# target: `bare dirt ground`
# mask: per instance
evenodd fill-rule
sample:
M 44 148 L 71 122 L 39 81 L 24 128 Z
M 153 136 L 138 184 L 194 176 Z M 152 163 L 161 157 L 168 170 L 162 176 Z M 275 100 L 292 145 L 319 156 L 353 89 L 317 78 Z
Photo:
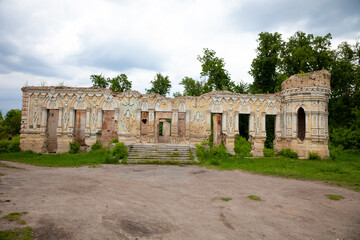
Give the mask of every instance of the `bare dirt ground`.
M 0 173 L 7 174 L 1 177 L 0 188 L 0 208 L 2 216 L 12 212 L 29 212 L 21 218 L 27 221 L 27 226 L 32 227 L 38 239 L 214 239 L 360 239 L 360 193 L 335 186 L 326 185 L 321 183 L 256 175 L 240 171 L 220 171 L 193 166 L 120 165 L 104 165 L 98 168 L 81 167 L 77 168 L 56 168 L 40 167 L 17 163 L 3 162 L 8 165 L 25 168 L 27 170 L 0 168 Z M 341 201 L 335 201 L 327 198 L 325 194 L 335 194 L 345 196 Z M 8 229 L 14 226 L 3 219 L 0 223 L 0 230 Z M 249 200 L 248 195 L 256 195 L 261 197 L 261 201 Z M 222 197 L 231 197 L 230 201 L 221 200 Z

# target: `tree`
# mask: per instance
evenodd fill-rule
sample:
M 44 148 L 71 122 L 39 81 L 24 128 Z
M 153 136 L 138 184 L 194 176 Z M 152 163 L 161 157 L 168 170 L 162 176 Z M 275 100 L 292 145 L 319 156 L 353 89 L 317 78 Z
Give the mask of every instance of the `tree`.
M 324 36 L 325 37 L 318 36 L 313 40 L 312 44 L 314 53 L 315 61 L 313 66 L 313 70 L 320 70 L 325 69 L 329 70 L 334 60 L 334 51 L 331 50 L 331 41 L 332 37 L 330 33 L 329 33 Z
M 151 89 L 146 89 L 147 93 L 148 94 L 153 93 L 157 93 L 161 95 L 166 96 L 166 94 L 170 93 L 171 83 L 168 76 L 166 76 L 164 77 L 161 73 L 157 73 L 154 78 L 155 79 L 151 81 L 152 87 Z
M 93 87 L 106 88 L 109 84 L 108 82 L 102 74 L 98 75 L 91 75 L 90 77 L 91 81 L 92 79 Z
M 8 111 L 4 119 L 1 123 L 1 132 L 0 134 L 1 136 L 6 138 L 15 136 L 19 134 L 20 133 L 21 125 L 21 112 L 22 111 L 13 109 L 9 111 Z
M 333 61 L 333 57 L 334 55 L 331 49 L 331 41 L 332 37 L 330 33 L 326 34 L 324 37 L 318 36 L 314 38 L 313 34 L 307 34 L 298 30 L 289 40 L 285 45 L 284 51 L 282 52 L 281 57 L 283 58 L 282 63 L 282 67 L 283 73 L 289 76 L 300 73 L 299 71 L 308 72 L 325 69 L 329 70 Z
M 132 82 L 128 80 L 128 78 L 125 74 L 121 74 L 111 79 L 107 79 L 109 80 L 107 81 L 110 85 L 109 89 L 110 89 L 114 92 L 123 92 L 129 90 L 131 90 L 132 84 Z
M 252 92 L 255 93 L 274 93 L 279 82 L 279 73 L 277 72 L 281 61 L 280 54 L 283 49 L 283 41 L 280 34 L 276 32 L 275 33 L 261 32 L 257 41 L 259 45 L 256 50 L 257 54 L 256 58 L 252 61 L 251 68 L 249 74 L 253 76 L 254 80 L 252 87 Z
M 237 84 L 234 83 L 234 87 L 233 85 L 232 89 L 234 93 L 238 93 L 242 94 L 250 92 L 249 91 L 249 84 L 245 83 L 242 81 L 241 81 Z
M 313 50 L 311 45 L 314 38 L 312 34 L 307 34 L 303 32 L 299 31 L 294 34 L 285 45 L 284 51 L 282 53 L 283 63 L 282 67 L 285 74 L 289 76 L 300 73 L 300 71 L 309 72 L 313 71 L 312 67 L 315 60 L 314 57 Z
M 189 77 L 184 77 L 180 83 L 180 85 L 182 85 L 184 86 L 184 90 L 183 95 L 186 96 L 199 96 L 203 94 L 203 83 L 199 81 L 193 79 Z
M 204 93 L 212 91 L 225 90 L 231 90 L 232 85 L 230 77 L 228 71 L 224 69 L 225 65 L 224 59 L 216 57 L 216 52 L 207 48 L 203 48 L 203 56 L 198 55 L 197 59 L 201 62 L 202 66 L 202 70 L 201 75 L 203 77 L 208 77 L 203 89 L 206 91 Z
M 335 60 L 332 65 L 331 74 L 331 86 L 332 92 L 329 104 L 329 124 L 333 127 L 345 126 L 350 127 L 352 120 L 352 109 L 360 105 L 360 65 L 358 61 L 357 50 L 357 44 L 352 46 L 346 42 L 342 42 L 338 47 L 335 53 Z
M 179 92 L 174 92 L 173 95 L 174 98 L 184 96 Z

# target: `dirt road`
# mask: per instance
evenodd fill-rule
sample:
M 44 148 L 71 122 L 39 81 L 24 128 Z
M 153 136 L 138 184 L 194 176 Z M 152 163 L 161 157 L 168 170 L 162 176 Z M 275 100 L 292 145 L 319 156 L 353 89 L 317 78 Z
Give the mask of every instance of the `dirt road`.
M 25 168 L 25 170 L 0 167 L 1 178 L 0 187 L 0 204 L 1 216 L 13 212 L 29 212 L 22 217 L 35 232 L 38 239 L 302 239 L 360 239 L 360 193 L 335 186 L 326 185 L 321 183 L 256 175 L 240 171 L 220 171 L 193 166 L 119 165 L 104 165 L 98 168 L 81 167 L 77 168 L 53 168 L 32 166 L 18 163 L 2 162 L 8 165 Z M 338 201 L 327 199 L 326 194 L 341 194 L 345 198 Z M 0 230 L 8 229 L 14 225 L 3 219 L 0 223 Z M 262 201 L 249 200 L 248 195 L 258 195 Z M 221 200 L 225 197 L 233 199 L 227 201 Z

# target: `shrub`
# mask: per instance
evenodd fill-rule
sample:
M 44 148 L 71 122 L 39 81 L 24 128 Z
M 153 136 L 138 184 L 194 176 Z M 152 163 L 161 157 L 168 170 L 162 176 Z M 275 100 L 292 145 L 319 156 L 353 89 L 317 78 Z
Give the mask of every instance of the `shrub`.
M 20 150 L 20 136 L 15 136 L 17 137 L 13 137 L 8 146 L 8 149 L 12 152 L 19 152 Z
M 331 141 L 331 143 L 335 146 L 339 146 L 339 145 L 343 146 L 344 149 L 359 149 L 360 147 L 360 130 L 346 128 L 344 127 L 340 127 L 338 128 L 334 128 L 330 129 L 329 133 Z
M 70 142 L 69 144 L 70 148 L 69 153 L 74 154 L 78 153 L 80 149 L 80 143 L 76 141 L 74 142 Z
M 336 160 L 338 157 L 339 156 L 343 153 L 344 147 L 340 144 L 335 147 L 333 143 L 331 141 L 328 146 L 329 147 L 329 151 L 331 159 Z
M 111 155 L 112 154 L 107 154 L 109 155 L 106 155 L 104 163 L 107 164 L 115 164 L 119 162 L 117 158 L 116 157 Z
M 10 152 L 8 149 L 4 148 L 0 148 L 0 153 L 6 153 Z
M 297 159 L 298 157 L 297 153 L 293 151 L 289 148 L 288 148 L 281 150 L 278 154 L 278 155 L 286 157 L 291 158 Z
M 313 152 L 309 152 L 309 156 L 308 159 L 311 160 L 321 160 L 321 158 L 317 153 Z
M 7 139 L 0 140 L 0 150 L 1 148 L 0 152 L 19 152 L 20 150 L 20 136 L 15 136 L 10 140 L 5 140 Z
M 216 159 L 222 159 L 222 158 L 230 156 L 230 155 L 227 151 L 226 147 L 222 144 L 219 145 L 214 147 L 210 149 L 210 152 L 213 158 Z
M 119 142 L 118 139 L 119 138 L 114 138 L 110 141 L 109 145 L 113 143 L 115 143 L 115 144 Z
M 209 159 L 210 152 L 209 148 L 207 149 L 205 149 L 205 146 L 209 146 L 209 142 L 204 139 L 203 139 L 201 143 L 202 144 L 195 144 L 196 150 L 196 155 L 198 158 L 200 162 L 205 161 L 208 157 Z
M 126 147 L 124 143 L 120 142 L 121 143 L 117 143 L 114 147 L 111 152 L 111 155 L 116 158 L 118 162 L 119 159 L 126 159 L 127 155 L 128 157 L 128 152 Z
M 91 146 L 91 151 L 94 151 L 102 149 L 102 145 L 99 141 L 95 141 L 97 142 Z
M 247 157 L 251 157 L 251 153 L 250 153 L 252 148 L 251 147 L 251 143 L 248 141 L 243 137 L 239 135 L 238 134 L 235 140 L 234 149 L 236 155 Z
M 272 149 L 264 148 L 263 152 L 265 157 L 273 157 L 274 155 L 274 150 Z

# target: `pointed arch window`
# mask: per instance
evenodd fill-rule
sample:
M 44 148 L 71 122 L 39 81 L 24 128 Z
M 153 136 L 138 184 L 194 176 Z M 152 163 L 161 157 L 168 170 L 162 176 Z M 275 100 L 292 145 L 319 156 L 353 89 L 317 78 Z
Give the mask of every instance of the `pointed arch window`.
M 306 130 L 305 121 L 305 112 L 303 108 L 301 106 L 298 110 L 297 115 L 297 123 L 298 127 L 297 131 L 298 135 L 298 137 L 302 142 L 305 138 L 305 128 Z

